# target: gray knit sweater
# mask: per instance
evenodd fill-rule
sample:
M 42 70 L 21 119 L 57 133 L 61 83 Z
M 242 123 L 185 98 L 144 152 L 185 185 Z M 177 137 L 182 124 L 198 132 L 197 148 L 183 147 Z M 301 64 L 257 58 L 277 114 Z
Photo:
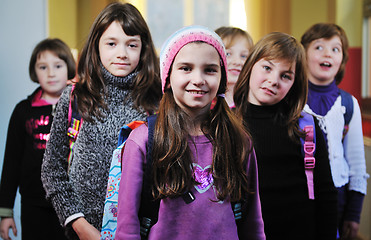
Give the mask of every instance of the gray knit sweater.
M 105 116 L 102 121 L 97 120 L 92 123 L 84 121 L 82 125 L 75 144 L 72 163 L 68 174 L 67 171 L 67 160 L 69 149 L 67 133 L 68 123 L 68 110 L 71 87 L 67 87 L 60 98 L 55 117 L 52 126 L 51 132 L 43 160 L 41 177 L 48 199 L 50 199 L 57 213 L 61 224 L 64 225 L 67 218 L 78 213 L 83 213 L 87 221 L 99 230 L 101 229 L 101 224 L 107 183 L 110 164 L 113 150 L 116 148 L 119 131 L 122 126 L 134 120 L 145 120 L 146 116 L 145 111 L 139 111 L 135 109 L 131 98 L 127 97 L 130 91 L 131 84 L 135 78 L 136 74 L 131 74 L 124 78 L 114 76 L 104 69 L 104 74 L 106 86 L 106 92 L 105 101 L 109 110 L 103 112 Z

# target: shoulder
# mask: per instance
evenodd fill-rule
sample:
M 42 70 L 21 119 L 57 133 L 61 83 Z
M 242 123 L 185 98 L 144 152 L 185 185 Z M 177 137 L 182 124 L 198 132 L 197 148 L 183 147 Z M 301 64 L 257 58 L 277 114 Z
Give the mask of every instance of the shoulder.
M 148 128 L 146 124 L 143 124 L 132 130 L 128 138 L 128 141 L 132 141 L 136 143 L 141 146 L 144 145 L 146 145 L 148 140 Z

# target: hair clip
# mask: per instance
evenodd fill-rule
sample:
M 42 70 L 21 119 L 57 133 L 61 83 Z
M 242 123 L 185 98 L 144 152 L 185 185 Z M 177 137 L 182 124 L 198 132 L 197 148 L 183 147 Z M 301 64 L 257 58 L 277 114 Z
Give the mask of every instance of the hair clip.
M 223 93 L 219 94 L 216 96 L 220 97 L 225 98 L 225 94 Z

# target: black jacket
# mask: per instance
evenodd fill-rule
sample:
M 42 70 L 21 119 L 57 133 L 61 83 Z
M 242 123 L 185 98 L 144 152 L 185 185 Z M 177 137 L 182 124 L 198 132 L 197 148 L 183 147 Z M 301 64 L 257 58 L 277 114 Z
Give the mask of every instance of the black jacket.
M 17 104 L 11 116 L 8 129 L 2 174 L 0 186 L 0 208 L 4 208 L 13 209 L 15 197 L 18 187 L 22 198 L 21 199 L 22 202 L 27 201 L 28 204 L 34 204 L 39 206 L 52 207 L 45 199 L 45 194 L 40 177 L 41 175 L 41 166 L 46 145 L 46 142 L 49 136 L 51 125 L 53 118 L 52 114 L 53 106 L 46 103 L 33 104 L 38 106 L 32 106 L 32 100 L 40 94 L 41 88 L 38 88 L 26 99 Z

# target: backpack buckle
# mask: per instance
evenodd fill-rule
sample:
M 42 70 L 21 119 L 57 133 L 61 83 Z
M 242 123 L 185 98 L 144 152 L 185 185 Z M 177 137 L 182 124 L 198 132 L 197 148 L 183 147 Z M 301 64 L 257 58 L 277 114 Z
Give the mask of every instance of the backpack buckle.
M 315 150 L 315 143 L 311 142 L 305 142 L 304 145 L 304 153 L 309 155 L 313 155 L 313 154 Z
M 313 157 L 305 157 L 304 160 L 305 165 L 305 169 L 313 169 L 315 166 L 315 158 Z
M 78 130 L 75 129 L 71 127 L 69 127 L 67 131 L 67 135 L 72 138 L 75 138 L 77 135 L 78 134 Z

